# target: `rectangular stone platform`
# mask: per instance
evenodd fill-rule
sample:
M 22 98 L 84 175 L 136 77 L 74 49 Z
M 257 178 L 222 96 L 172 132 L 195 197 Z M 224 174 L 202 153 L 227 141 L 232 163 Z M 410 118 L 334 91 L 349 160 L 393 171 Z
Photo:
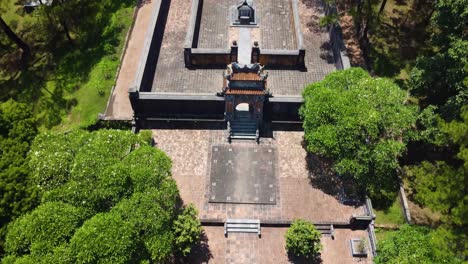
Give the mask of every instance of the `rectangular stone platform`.
M 269 146 L 263 146 L 246 144 L 244 145 L 216 145 L 212 147 L 211 163 L 209 203 L 231 203 L 254 204 L 276 204 L 276 199 L 278 187 L 278 181 L 276 173 L 276 148 Z

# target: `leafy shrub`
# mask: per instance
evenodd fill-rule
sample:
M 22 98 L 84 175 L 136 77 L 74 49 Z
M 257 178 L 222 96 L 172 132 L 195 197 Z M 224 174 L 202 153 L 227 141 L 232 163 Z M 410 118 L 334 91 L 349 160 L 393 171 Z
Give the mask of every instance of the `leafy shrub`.
M 178 217 L 174 224 L 175 242 L 176 250 L 184 256 L 188 255 L 191 250 L 193 245 L 199 241 L 201 236 L 202 230 L 201 224 L 197 217 L 198 213 L 195 207 L 191 204 L 189 204 Z
M 314 256 L 318 254 L 321 249 L 320 238 L 320 232 L 316 230 L 315 226 L 311 223 L 303 220 L 295 220 L 287 231 L 286 234 L 286 250 L 290 253 L 296 256 L 304 257 L 309 258 Z
M 74 206 L 59 202 L 44 203 L 30 213 L 22 216 L 14 222 L 9 228 L 6 240 L 6 251 L 11 254 L 18 255 L 32 253 L 36 255 L 43 255 L 51 252 L 56 247 L 67 243 L 74 233 L 76 228 L 80 226 L 86 218 L 85 211 Z
M 374 260 L 376 264 L 395 264 L 403 263 L 408 264 L 431 263 L 462 263 L 451 255 L 449 250 L 440 251 L 434 243 L 433 244 L 435 238 L 438 234 L 427 228 L 407 225 L 403 225 L 398 231 L 392 233 L 382 241 L 379 241 L 377 249 L 378 253 L 376 258 Z
M 70 242 L 70 248 L 72 255 L 76 260 L 76 263 L 129 263 L 136 248 L 135 244 L 136 240 L 136 235 L 135 230 L 116 213 L 102 213 L 96 215 L 85 223 L 81 228 L 77 230 Z

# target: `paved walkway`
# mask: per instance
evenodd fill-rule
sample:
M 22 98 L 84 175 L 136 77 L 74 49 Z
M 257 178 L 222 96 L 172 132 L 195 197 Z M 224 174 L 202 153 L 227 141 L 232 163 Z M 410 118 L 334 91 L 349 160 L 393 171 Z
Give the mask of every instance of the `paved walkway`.
M 209 202 L 211 145 L 224 143 L 224 130 L 196 130 L 158 129 L 153 132 L 157 146 L 163 150 L 169 155 L 173 162 L 172 174 L 178 184 L 181 196 L 185 203 L 194 203 L 199 210 L 201 218 L 223 220 L 227 218 L 257 218 L 263 221 L 290 221 L 296 218 L 307 219 L 314 222 L 348 222 L 351 214 L 364 214 L 364 208 L 345 205 L 338 200 L 335 195 L 326 190 L 315 187 L 315 175 L 308 170 L 306 152 L 302 146 L 303 132 L 274 132 L 274 138 L 262 144 L 271 144 L 277 148 L 278 161 L 276 174 L 279 180 L 279 191 L 276 196 L 276 205 L 236 204 L 214 204 Z
M 288 228 L 262 228 L 262 235 L 260 239 L 256 234 L 234 233 L 224 237 L 223 227 L 216 227 L 208 226 L 204 228 L 204 240 L 202 244 L 194 248 L 189 257 L 189 263 L 201 263 L 252 264 L 258 264 L 315 263 L 304 261 L 294 261 L 289 259 L 285 247 L 285 234 Z M 336 229 L 335 239 L 324 235 L 321 239 L 321 243 L 323 247 L 319 258 L 323 264 L 369 264 L 372 262 L 367 258 L 353 258 L 351 254 L 349 240 L 356 238 L 362 238 L 366 237 L 366 232 L 360 230 Z
M 133 84 L 139 66 L 139 62 L 144 48 L 144 42 L 149 24 L 152 17 L 155 4 L 158 0 L 142 0 L 141 5 L 138 9 L 134 27 L 129 36 L 128 43 L 115 86 L 108 108 L 106 112 L 106 118 L 114 120 L 130 120 L 133 116 L 133 111 L 131 107 L 128 95 L 128 90 Z

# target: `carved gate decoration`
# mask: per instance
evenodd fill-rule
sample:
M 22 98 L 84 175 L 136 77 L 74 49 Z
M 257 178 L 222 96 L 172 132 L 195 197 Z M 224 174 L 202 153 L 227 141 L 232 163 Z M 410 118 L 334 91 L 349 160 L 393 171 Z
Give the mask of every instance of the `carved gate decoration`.
M 268 74 L 263 70 L 263 66 L 257 63 L 256 64 L 244 65 L 236 63 L 228 65 L 224 75 L 224 86 L 222 94 L 225 98 L 225 118 L 228 123 L 235 119 L 237 113 L 236 106 L 242 103 L 246 103 L 249 105 L 250 117 L 257 122 L 257 130 L 262 126 L 263 120 L 263 113 L 264 103 L 270 94 L 267 88 L 267 80 Z

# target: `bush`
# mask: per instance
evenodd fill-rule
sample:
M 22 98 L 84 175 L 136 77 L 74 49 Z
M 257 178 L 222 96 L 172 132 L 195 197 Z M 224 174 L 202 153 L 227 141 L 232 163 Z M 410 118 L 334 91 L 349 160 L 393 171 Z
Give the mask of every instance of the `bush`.
M 295 220 L 287 231 L 286 234 L 286 250 L 290 253 L 296 256 L 309 258 L 314 256 L 318 254 L 322 247 L 320 243 L 320 232 L 316 230 L 315 226 L 310 222 L 303 220 Z
M 129 263 L 136 248 L 135 244 L 137 235 L 134 229 L 116 213 L 103 213 L 96 215 L 85 223 L 81 228 L 77 230 L 70 242 L 70 247 L 72 255 L 76 258 L 76 263 Z
M 6 239 L 6 251 L 11 254 L 16 255 L 31 253 L 35 255 L 44 255 L 53 251 L 54 247 L 66 244 L 73 235 L 76 229 L 82 224 L 86 217 L 85 213 L 82 209 L 60 202 L 42 204 L 29 214 L 24 215 L 18 219 L 9 226 L 8 233 Z
M 198 212 L 194 206 L 191 204 L 185 208 L 174 223 L 175 243 L 176 248 L 183 256 L 187 256 L 190 252 L 193 245 L 199 241 L 201 236 L 202 230 L 201 224 L 197 217 Z

